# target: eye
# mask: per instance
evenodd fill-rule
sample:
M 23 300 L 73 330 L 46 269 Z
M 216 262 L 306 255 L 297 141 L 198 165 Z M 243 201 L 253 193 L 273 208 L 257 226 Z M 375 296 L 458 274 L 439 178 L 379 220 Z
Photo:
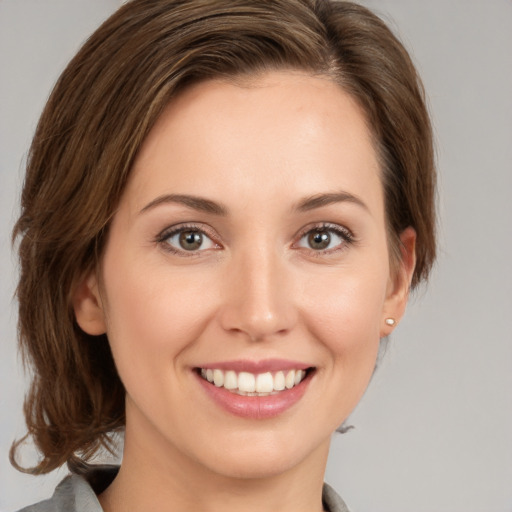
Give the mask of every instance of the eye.
M 159 237 L 158 242 L 164 244 L 165 249 L 177 253 L 181 253 L 185 252 L 192 253 L 220 247 L 204 232 L 204 231 L 196 227 L 191 227 L 183 226 L 163 233 Z
M 349 230 L 340 226 L 326 225 L 322 225 L 309 230 L 304 233 L 299 240 L 298 247 L 309 249 L 319 252 L 327 252 L 343 248 L 343 246 L 352 242 L 353 237 Z

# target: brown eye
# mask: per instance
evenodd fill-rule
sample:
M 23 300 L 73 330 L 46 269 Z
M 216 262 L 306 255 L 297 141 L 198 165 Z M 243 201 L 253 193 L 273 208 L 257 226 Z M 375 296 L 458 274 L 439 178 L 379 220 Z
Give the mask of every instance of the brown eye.
M 195 231 L 182 231 L 179 235 L 179 244 L 182 249 L 188 251 L 192 251 L 200 249 L 203 242 L 203 237 L 202 233 Z
M 315 230 L 310 232 L 307 236 L 307 241 L 310 248 L 317 250 L 323 250 L 329 247 L 331 240 L 331 235 L 328 231 L 322 230 Z
M 168 250 L 175 253 L 184 255 L 187 253 L 199 253 L 211 249 L 220 248 L 208 235 L 198 228 L 183 226 L 185 227 L 178 227 L 170 232 L 165 232 L 159 237 L 158 241 Z
M 336 224 L 328 224 L 324 225 L 320 225 L 309 230 L 304 233 L 297 244 L 298 247 L 318 252 L 334 252 L 339 249 L 341 249 L 353 242 L 353 234 L 346 228 Z

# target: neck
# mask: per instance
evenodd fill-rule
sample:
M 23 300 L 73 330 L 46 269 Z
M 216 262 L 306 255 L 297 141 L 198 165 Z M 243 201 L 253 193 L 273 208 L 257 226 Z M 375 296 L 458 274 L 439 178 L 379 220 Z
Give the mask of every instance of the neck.
M 319 512 L 323 510 L 321 496 L 329 443 L 326 442 L 299 464 L 280 473 L 259 475 L 250 478 L 227 475 L 212 471 L 186 456 L 172 446 L 166 447 L 165 457 L 160 446 L 139 445 L 127 430 L 126 434 L 123 460 L 118 476 L 105 492 L 98 497 L 105 512 L 114 512 L 130 510 L 153 510 L 157 512 L 183 512 L 191 510 L 200 510 L 206 512 L 228 512 L 244 510 L 244 512 L 278 511 L 283 512 Z

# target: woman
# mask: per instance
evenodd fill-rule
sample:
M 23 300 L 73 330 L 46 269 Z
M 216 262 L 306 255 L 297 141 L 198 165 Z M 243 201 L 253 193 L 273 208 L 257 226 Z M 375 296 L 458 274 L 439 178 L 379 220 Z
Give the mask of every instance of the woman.
M 427 277 L 435 255 L 433 198 L 435 185 L 430 124 L 419 79 L 404 48 L 377 17 L 353 3 L 304 0 L 255 1 L 251 0 L 135 0 L 126 4 L 96 31 L 65 70 L 47 103 L 34 138 L 22 198 L 22 212 L 13 234 L 20 239 L 21 276 L 18 289 L 20 341 L 36 372 L 25 407 L 28 430 L 42 456 L 33 473 L 46 473 L 67 462 L 72 472 L 49 501 L 26 510 L 182 510 L 348 510 L 331 488 L 322 485 L 330 437 L 358 403 L 374 371 L 380 340 L 389 335 L 402 317 L 410 289 Z M 124 455 L 120 468 L 93 467 L 86 462 L 124 429 Z

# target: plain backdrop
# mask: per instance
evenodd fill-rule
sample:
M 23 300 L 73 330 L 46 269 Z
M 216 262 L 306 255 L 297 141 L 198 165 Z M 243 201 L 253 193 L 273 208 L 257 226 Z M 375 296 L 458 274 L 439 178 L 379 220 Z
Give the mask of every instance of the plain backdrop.
M 440 176 L 440 256 L 429 288 L 414 297 L 404 321 L 396 330 L 383 363 L 350 421 L 357 428 L 334 438 L 326 478 L 356 512 L 512 512 L 512 18 L 512 0 L 367 0 L 363 2 L 388 21 L 410 50 L 424 80 L 434 121 Z M 16 279 L 16 260 L 10 248 L 10 232 L 17 213 L 24 161 L 37 118 L 58 75 L 89 33 L 120 4 L 120 0 L 0 0 L 0 461 L 0 512 L 7 512 L 50 495 L 64 471 L 37 478 L 18 473 L 8 465 L 7 452 L 12 439 L 25 433 L 21 409 L 26 380 L 16 354 L 16 305 L 12 298 Z

